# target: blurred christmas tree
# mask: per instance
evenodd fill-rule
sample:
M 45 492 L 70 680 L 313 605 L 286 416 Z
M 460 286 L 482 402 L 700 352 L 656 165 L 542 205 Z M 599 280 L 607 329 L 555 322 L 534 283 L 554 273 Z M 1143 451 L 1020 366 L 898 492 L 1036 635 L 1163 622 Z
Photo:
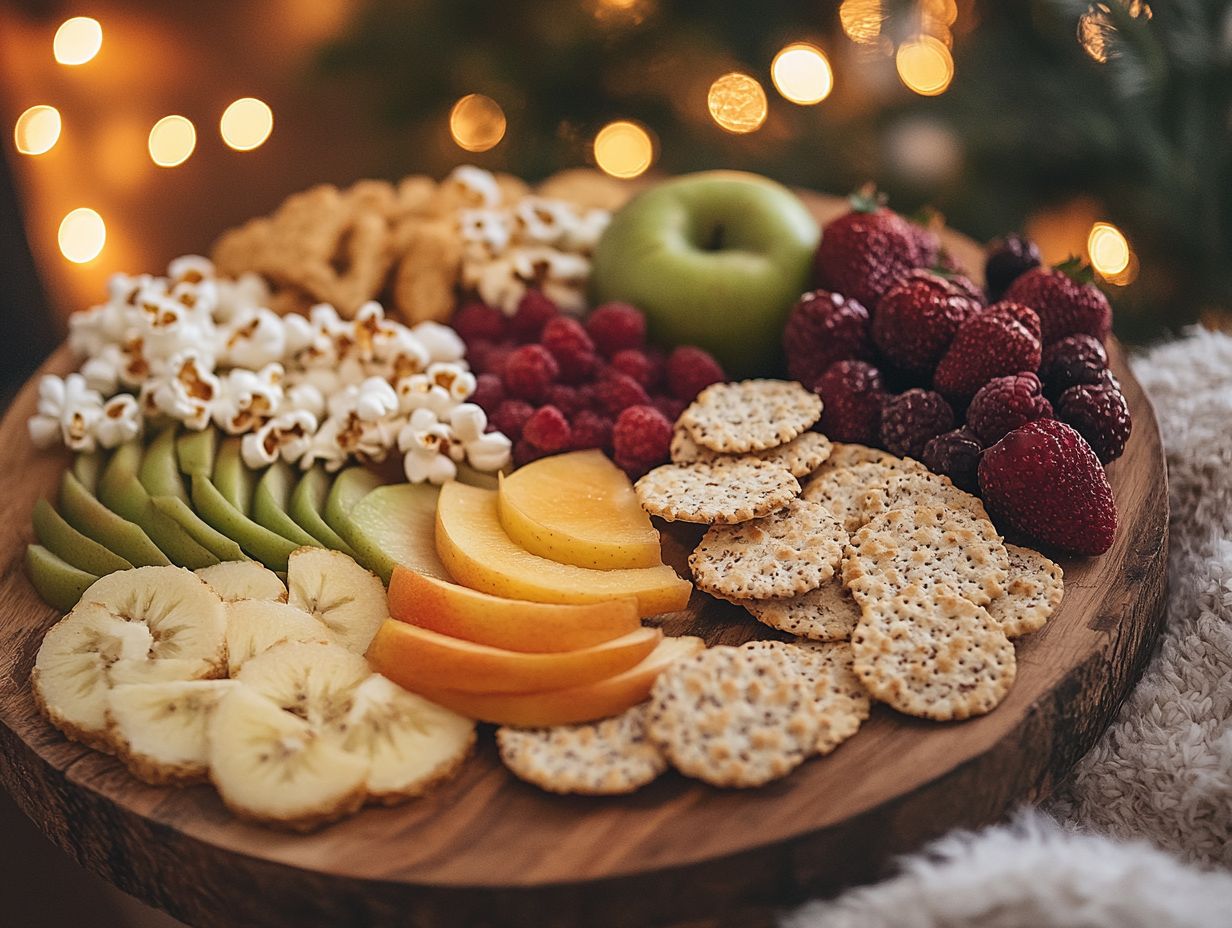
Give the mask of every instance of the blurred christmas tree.
M 932 203 L 955 225 L 982 239 L 1013 228 L 1027 228 L 1053 260 L 1092 247 L 1119 308 L 1118 327 L 1125 338 L 1140 339 L 1232 308 L 1232 27 L 1229 0 L 1031 0 L 850 0 L 828 4 L 718 0 L 536 0 L 416 2 L 369 0 L 346 35 L 321 52 L 322 74 L 350 82 L 390 141 L 386 175 L 423 170 L 439 174 L 466 160 L 536 178 L 566 166 L 595 162 L 594 136 L 612 120 L 632 120 L 646 129 L 654 145 L 654 171 L 677 172 L 718 166 L 751 169 L 811 188 L 843 192 L 873 177 L 905 212 Z M 744 123 L 726 123 L 723 107 L 708 106 L 714 80 L 734 70 L 757 80 L 767 95 L 735 101 Z M 449 121 L 455 102 L 470 93 L 490 98 L 486 140 L 472 146 Z M 771 69 L 777 53 L 800 41 L 814 48 L 816 93 L 800 95 L 788 70 Z M 816 106 L 791 103 L 821 96 Z

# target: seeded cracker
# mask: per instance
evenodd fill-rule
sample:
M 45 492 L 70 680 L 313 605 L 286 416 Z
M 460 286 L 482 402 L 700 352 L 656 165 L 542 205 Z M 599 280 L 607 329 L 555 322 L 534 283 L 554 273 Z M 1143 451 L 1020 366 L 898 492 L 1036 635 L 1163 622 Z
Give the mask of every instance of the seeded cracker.
M 1034 550 L 1007 543 L 1005 547 L 1009 558 L 1009 578 L 1004 595 L 992 601 L 987 607 L 990 614 L 998 621 L 1008 637 L 1016 638 L 1042 628 L 1061 603 L 1064 594 L 1063 571 L 1061 567 Z
M 865 463 L 883 463 L 905 472 L 922 471 L 927 472 L 927 467 L 911 458 L 901 458 L 887 451 L 859 444 L 834 442 L 830 458 L 824 464 L 822 470 L 826 472 Z
M 844 554 L 842 580 L 864 611 L 875 601 L 892 599 L 904 593 L 910 584 L 918 587 L 926 594 L 942 585 L 982 607 L 1003 594 L 1008 577 L 1008 556 L 999 536 L 989 521 L 976 519 L 963 510 L 950 510 L 942 506 L 922 506 L 888 511 L 871 520 L 853 536 Z
M 635 486 L 641 506 L 647 512 L 667 520 L 707 524 L 734 524 L 766 515 L 786 505 L 799 494 L 799 483 L 784 467 L 764 462 L 740 461 L 710 463 L 670 464 L 656 468 L 638 480 Z
M 718 383 L 705 388 L 677 421 L 687 429 L 695 443 L 711 450 L 726 453 L 741 453 L 768 449 L 788 442 L 807 430 L 820 419 L 822 408 L 821 398 L 795 381 L 767 380 L 748 380 L 736 383 Z
M 821 504 L 795 499 L 785 507 L 767 516 L 734 525 L 713 525 L 688 559 L 695 582 L 700 589 L 726 599 L 763 599 L 789 597 L 815 589 L 833 576 L 841 560 L 847 534 Z
M 923 505 L 943 505 L 951 509 L 965 510 L 978 519 L 989 520 L 988 514 L 979 498 L 956 487 L 948 477 L 927 472 L 910 472 L 891 477 L 884 486 L 866 494 L 862 501 L 862 514 L 866 521 L 885 511 Z
M 825 581 L 816 589 L 793 597 L 758 600 L 746 599 L 733 601 L 746 609 L 760 622 L 770 627 L 804 638 L 822 642 L 848 640 L 860 617 L 860 609 L 843 586 L 840 578 L 836 576 Z
M 646 735 L 646 720 L 649 703 L 642 703 L 617 716 L 590 723 L 536 729 L 500 728 L 495 734 L 502 761 L 516 776 L 549 792 L 591 795 L 612 795 L 629 793 L 652 781 L 667 768 L 667 759 Z
M 794 667 L 779 654 L 719 646 L 673 664 L 655 680 L 647 727 L 650 737 L 662 749 L 671 764 L 682 773 L 716 786 L 755 787 L 779 778 L 796 768 L 816 748 L 822 727 L 821 714 L 815 710 L 810 686 Z
M 873 697 L 906 714 L 940 721 L 959 720 L 990 711 L 1004 698 L 1016 676 L 1015 646 L 988 612 L 944 586 L 929 591 L 911 584 L 897 597 L 868 603 L 852 638 L 855 672 Z
M 816 748 L 816 754 L 825 755 L 856 733 L 863 721 L 870 717 L 871 697 L 852 669 L 854 657 L 849 643 L 751 641 L 742 646 L 749 650 L 776 650 L 790 660 L 804 679 L 814 687 L 815 707 L 822 717 L 823 724 Z
M 731 458 L 760 460 L 778 464 L 786 468 L 798 479 L 806 477 L 822 465 L 829 456 L 831 448 L 830 440 L 818 432 L 806 432 L 783 444 L 772 448 L 740 455 L 726 455 L 703 447 L 695 443 L 687 429 L 681 426 L 676 426 L 671 444 L 671 460 L 676 463 L 704 462 L 711 463 Z
M 821 503 L 830 511 L 849 533 L 857 531 L 866 521 L 865 508 L 874 505 L 890 479 L 898 473 L 892 464 L 884 462 L 866 462 L 839 469 L 823 469 L 820 474 L 807 483 L 802 494 L 804 499 Z

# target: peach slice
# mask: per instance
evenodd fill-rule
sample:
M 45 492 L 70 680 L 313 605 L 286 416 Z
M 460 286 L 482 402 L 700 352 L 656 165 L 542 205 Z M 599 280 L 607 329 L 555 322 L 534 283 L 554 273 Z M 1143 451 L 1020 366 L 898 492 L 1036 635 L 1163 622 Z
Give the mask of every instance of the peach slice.
M 590 450 L 545 457 L 499 478 L 499 509 L 501 524 L 512 540 L 532 553 L 559 562 L 594 569 L 650 568 L 662 564 L 659 534 L 640 505 L 630 479 L 600 450 Z
M 455 581 L 476 590 L 498 596 L 547 603 L 594 603 L 624 596 L 636 597 L 641 617 L 685 608 L 693 586 L 666 566 L 611 570 L 597 570 L 559 563 L 533 554 L 513 542 L 502 527 L 498 515 L 497 493 L 454 482 L 442 486 L 436 511 L 436 544 L 439 557 Z
M 389 618 L 382 624 L 368 649 L 367 657 L 373 668 L 409 690 L 421 688 L 462 690 L 468 692 L 524 692 L 578 686 L 616 675 L 635 665 L 651 652 L 663 637 L 660 629 L 642 628 L 616 639 L 584 649 L 553 653 L 528 653 L 490 647 L 461 640 Z
M 414 690 L 430 701 L 468 717 L 487 722 L 523 727 L 542 727 L 586 722 L 618 714 L 647 698 L 657 676 L 673 662 L 700 652 L 706 646 L 700 637 L 665 637 L 652 653 L 631 669 L 612 677 L 587 685 L 530 693 L 471 693 L 454 690 L 431 690 L 423 688 Z
M 388 592 L 389 614 L 396 619 L 443 634 L 475 643 L 520 652 L 564 652 L 586 648 L 621 637 L 640 628 L 636 598 L 628 597 L 592 604 L 545 604 L 497 597 L 415 572 L 399 565 L 394 568 Z

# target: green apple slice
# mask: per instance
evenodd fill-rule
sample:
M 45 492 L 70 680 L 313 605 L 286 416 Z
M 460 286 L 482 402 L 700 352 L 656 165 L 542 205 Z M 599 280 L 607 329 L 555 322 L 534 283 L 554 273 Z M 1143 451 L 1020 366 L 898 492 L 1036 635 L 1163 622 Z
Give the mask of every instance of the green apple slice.
M 212 482 L 227 501 L 243 515 L 250 516 L 255 482 L 254 472 L 247 467 L 242 458 L 240 437 L 228 437 L 221 442 L 215 461 Z
M 292 491 L 288 503 L 288 512 L 295 521 L 325 546 L 340 551 L 357 560 L 356 554 L 341 536 L 328 525 L 321 515 L 333 479 L 318 465 L 305 472 Z
M 344 527 L 343 535 L 358 555 L 358 560 L 388 583 L 395 565 L 399 564 L 420 573 L 446 580 L 452 579 L 437 555 L 435 540 L 436 510 L 440 487 L 425 483 L 416 484 L 402 483 L 378 487 L 367 494 L 353 507 L 341 517 Z
M 140 526 L 174 564 L 192 569 L 219 563 L 218 558 L 194 540 L 178 524 L 153 506 L 149 494 L 138 478 L 143 449 L 140 443 L 134 441 L 120 446 L 114 451 L 99 481 L 98 499 L 114 512 Z
M 205 430 L 197 432 L 188 432 L 177 439 L 175 448 L 178 467 L 184 475 L 190 476 L 196 473 L 202 473 L 208 477 L 212 476 L 217 448 L 217 430 L 208 426 Z
M 185 484 L 177 463 L 176 452 L 176 426 L 170 426 L 159 433 L 148 445 L 141 459 L 138 477 L 143 486 L 151 497 L 164 496 L 173 496 L 187 503 L 189 498 Z
M 277 461 L 267 469 L 258 482 L 253 495 L 252 516 L 256 522 L 301 546 L 323 547 L 322 543 L 293 520 L 287 513 L 289 497 L 295 477 L 289 465 L 283 461 Z
M 30 580 L 41 598 L 51 606 L 66 612 L 74 608 L 84 592 L 99 578 L 68 563 L 42 545 L 32 544 L 27 546 L 26 565 Z
M 369 493 L 385 483 L 377 474 L 363 467 L 346 468 L 337 475 L 326 499 L 323 514 L 326 523 L 345 539 L 347 522 L 344 516 Z
M 299 546 L 253 521 L 233 506 L 210 480 L 200 473 L 191 475 L 191 492 L 194 505 L 199 515 L 210 525 L 223 534 L 235 540 L 245 552 L 275 571 L 286 571 L 289 555 Z
M 66 471 L 62 478 L 59 499 L 60 509 L 65 519 L 73 528 L 122 557 L 134 566 L 170 566 L 170 561 L 141 527 L 113 512 L 100 502 L 71 471 Z
M 248 560 L 248 557 L 234 540 L 223 534 L 201 519 L 190 505 L 177 497 L 169 496 L 151 496 L 151 502 L 161 513 L 174 521 L 196 542 L 211 553 L 221 561 L 235 561 Z
M 75 455 L 71 467 L 73 473 L 85 488 L 92 493 L 96 492 L 99 476 L 103 467 L 104 459 L 103 453 L 98 451 L 89 453 L 80 453 Z
M 121 570 L 129 569 L 133 566 L 126 560 L 71 526 L 46 499 L 40 499 L 35 506 L 31 516 L 36 536 L 43 547 L 72 566 L 87 573 L 98 576 Z

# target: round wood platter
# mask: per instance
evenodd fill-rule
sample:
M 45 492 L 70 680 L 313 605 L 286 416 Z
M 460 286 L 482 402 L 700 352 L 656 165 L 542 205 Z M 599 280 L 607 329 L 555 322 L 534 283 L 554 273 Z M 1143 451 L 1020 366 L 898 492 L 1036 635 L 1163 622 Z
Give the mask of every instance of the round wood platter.
M 0 518 L 10 529 L 0 551 L 0 782 L 51 839 L 81 863 L 132 894 L 196 926 L 515 926 L 750 925 L 769 920 L 774 908 L 880 876 L 891 859 L 954 827 L 993 823 L 1017 803 L 1043 798 L 1103 731 L 1145 662 L 1162 619 L 1166 575 L 1167 484 L 1160 438 L 1151 406 L 1114 345 L 1114 367 L 1133 411 L 1134 429 L 1126 454 L 1108 469 L 1122 520 L 1113 549 L 1097 559 L 1066 559 L 1064 604 L 1044 629 L 1017 642 L 1018 676 L 1010 695 L 992 714 L 974 720 L 941 724 L 911 719 L 879 706 L 858 734 L 827 758 L 810 760 L 786 779 L 754 791 L 718 790 L 670 773 L 632 796 L 611 798 L 559 797 L 519 782 L 501 767 L 489 734 L 459 777 L 428 796 L 396 808 L 372 808 L 310 836 L 285 834 L 236 820 L 209 787 L 154 788 L 135 781 L 116 760 L 66 740 L 38 714 L 29 690 L 29 675 L 43 632 L 58 617 L 29 586 L 22 564 L 35 499 L 51 493 L 68 458 L 32 448 L 24 425 L 35 406 L 37 377 L 24 387 L 0 426 Z M 712 645 L 774 635 L 741 610 L 696 592 L 687 611 L 662 618 L 667 634 L 702 634 Z M 675 525 L 664 532 L 665 555 L 679 571 L 701 531 Z M 977 266 L 978 252 L 971 242 L 952 235 L 948 244 L 968 266 Z M 67 372 L 72 362 L 62 347 L 40 371 Z M 807 197 L 822 219 L 841 208 L 830 198 Z

